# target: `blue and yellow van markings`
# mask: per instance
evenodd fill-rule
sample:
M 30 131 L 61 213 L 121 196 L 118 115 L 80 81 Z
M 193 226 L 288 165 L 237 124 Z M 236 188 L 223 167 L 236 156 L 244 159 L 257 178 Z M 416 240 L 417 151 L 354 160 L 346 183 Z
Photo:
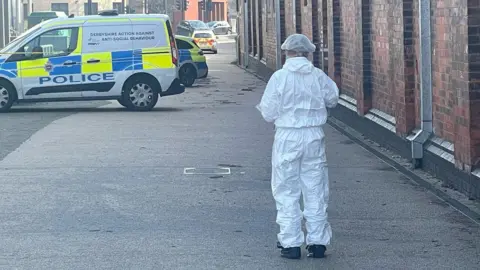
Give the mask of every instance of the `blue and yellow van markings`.
M 202 61 L 204 62 L 194 62 L 197 66 L 197 68 L 201 70 L 202 69 L 208 69 L 208 67 L 206 61 Z
M 181 49 L 179 51 L 179 62 L 181 63 L 185 61 L 192 61 L 192 59 L 191 52 L 189 50 Z
M 179 61 L 181 65 L 184 62 L 193 62 L 197 68 L 198 74 L 202 74 L 207 72 L 208 68 L 208 65 L 207 65 L 205 56 L 203 54 L 199 54 L 200 49 L 194 44 L 193 39 L 188 37 L 176 36 L 176 39 L 178 39 L 186 42 L 192 45 L 194 47 L 191 49 L 180 49 L 179 52 Z
M 8 78 L 25 77 L 45 77 L 52 76 L 99 73 L 102 72 L 116 72 L 132 70 L 140 70 L 158 68 L 170 68 L 173 66 L 169 48 L 151 48 L 121 51 L 80 54 L 78 50 L 82 47 L 77 45 L 77 50 L 70 55 L 15 62 L 11 62 L 5 63 L 6 59 L 0 59 L 0 74 Z M 91 58 L 101 60 L 97 63 L 87 63 Z M 75 62 L 71 65 L 63 65 L 68 61 Z M 46 66 L 51 65 L 51 69 Z
M 53 67 L 51 71 L 50 70 L 49 75 L 54 76 L 59 75 L 80 74 L 81 72 L 81 56 L 79 55 L 75 55 L 73 56 L 56 57 L 50 58 L 48 59 L 50 63 Z M 75 63 L 76 64 L 68 65 L 63 65 L 66 61 L 70 61 Z
M 17 64 L 16 62 L 9 62 L 5 63 L 0 64 L 0 74 L 1 74 L 8 78 L 14 78 L 18 77 L 18 73 Z
M 101 81 L 114 81 L 115 77 L 113 72 L 108 72 L 106 73 L 101 73 L 79 74 L 64 75 L 56 76 L 47 76 L 39 78 L 39 84 L 42 85 L 46 83 L 52 83 L 57 85 L 68 84 L 89 83 L 93 83 Z

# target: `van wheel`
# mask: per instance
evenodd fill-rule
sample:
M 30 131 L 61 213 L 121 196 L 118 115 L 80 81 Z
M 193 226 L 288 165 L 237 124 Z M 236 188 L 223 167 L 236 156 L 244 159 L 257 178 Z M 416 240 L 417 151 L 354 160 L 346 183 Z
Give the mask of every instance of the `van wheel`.
M 205 74 L 205 75 L 202 76 L 201 79 L 207 78 L 208 76 L 208 68 L 207 71 Z
M 3 112 L 7 112 L 12 106 L 16 99 L 16 91 L 12 85 L 10 83 L 0 80 L 0 113 Z
M 197 77 L 197 73 L 195 69 L 192 65 L 188 64 L 187 64 L 183 66 L 182 66 L 179 71 L 179 78 L 182 84 L 187 87 L 191 87 L 194 83 Z
M 151 111 L 158 101 L 159 96 L 157 92 L 152 88 L 152 82 L 148 78 L 142 77 L 138 77 L 128 81 L 124 86 L 122 94 L 122 101 L 120 103 L 128 109 L 135 111 Z

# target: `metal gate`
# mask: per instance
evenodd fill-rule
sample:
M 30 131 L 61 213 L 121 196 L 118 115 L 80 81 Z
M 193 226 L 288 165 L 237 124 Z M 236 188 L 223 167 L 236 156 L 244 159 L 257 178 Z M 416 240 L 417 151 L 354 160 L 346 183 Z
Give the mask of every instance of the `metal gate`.
M 10 0 L 0 0 L 0 48 L 4 47 L 9 43 L 10 39 L 10 12 L 9 14 L 10 6 Z
M 201 9 L 201 5 L 202 4 L 198 3 L 198 19 L 205 22 L 212 21 L 225 21 L 227 20 L 225 16 L 226 12 L 225 8 L 225 3 L 223 2 L 212 2 L 211 9 L 208 13 Z

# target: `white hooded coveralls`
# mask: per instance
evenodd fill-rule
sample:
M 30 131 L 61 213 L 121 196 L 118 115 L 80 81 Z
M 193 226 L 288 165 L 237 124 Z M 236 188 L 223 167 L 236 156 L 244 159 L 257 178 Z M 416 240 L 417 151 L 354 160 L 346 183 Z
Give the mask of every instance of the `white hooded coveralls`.
M 335 82 L 331 79 L 321 70 L 317 68 L 305 57 L 288 58 L 282 69 L 275 72 L 269 81 L 260 103 L 257 108 L 267 122 L 274 122 L 276 130 L 272 154 L 272 192 L 276 202 L 277 214 L 276 222 L 281 227 L 277 239 L 284 248 L 299 247 L 304 243 L 304 234 L 301 228 L 302 220 L 304 215 L 306 221 L 307 237 L 306 241 L 307 245 L 329 245 L 332 233 L 330 225 L 327 220 L 327 208 L 329 197 L 329 189 L 328 172 L 326 160 L 324 133 L 322 127 L 327 121 L 327 109 L 336 106 L 339 96 L 339 91 Z M 301 211 L 299 201 L 303 192 L 304 207 L 303 215 Z

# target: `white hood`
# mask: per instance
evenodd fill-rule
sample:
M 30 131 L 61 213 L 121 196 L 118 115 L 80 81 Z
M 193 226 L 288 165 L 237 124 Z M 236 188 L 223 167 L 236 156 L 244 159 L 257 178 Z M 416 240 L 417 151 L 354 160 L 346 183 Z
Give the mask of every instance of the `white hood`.
M 308 74 L 313 72 L 315 68 L 314 66 L 307 58 L 303 57 L 294 57 L 287 59 L 284 65 L 283 64 L 283 69 L 289 70 L 289 71 L 297 73 Z

